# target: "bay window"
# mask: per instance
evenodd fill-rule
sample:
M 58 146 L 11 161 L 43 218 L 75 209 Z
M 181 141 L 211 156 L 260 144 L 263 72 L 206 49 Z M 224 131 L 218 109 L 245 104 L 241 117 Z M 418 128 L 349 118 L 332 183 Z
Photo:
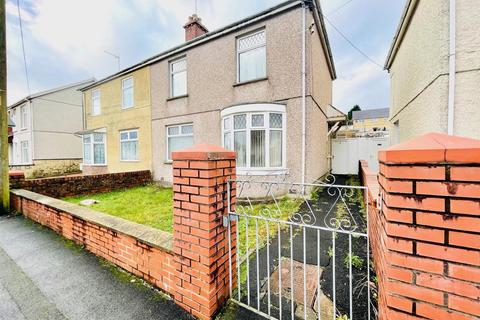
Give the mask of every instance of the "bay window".
M 237 39 L 237 81 L 238 83 L 264 78 L 266 77 L 266 38 L 265 29 L 242 37 Z
M 136 161 L 139 159 L 138 154 L 138 130 L 125 130 L 120 132 L 120 150 L 121 148 L 120 157 L 120 161 Z
M 237 167 L 240 169 L 252 170 L 261 169 L 285 169 L 285 117 L 284 108 L 273 105 L 272 111 L 265 111 L 254 106 L 242 113 L 242 106 L 232 107 L 235 113 L 222 112 L 222 134 L 223 146 L 227 149 L 235 150 L 237 154 Z
M 166 140 L 167 148 L 167 160 L 172 162 L 172 152 L 193 146 L 193 124 L 189 123 L 191 124 L 186 124 L 169 126 L 166 128 L 167 132 L 167 142 Z
M 106 165 L 105 148 L 105 133 L 91 133 L 83 135 L 83 163 L 91 165 Z

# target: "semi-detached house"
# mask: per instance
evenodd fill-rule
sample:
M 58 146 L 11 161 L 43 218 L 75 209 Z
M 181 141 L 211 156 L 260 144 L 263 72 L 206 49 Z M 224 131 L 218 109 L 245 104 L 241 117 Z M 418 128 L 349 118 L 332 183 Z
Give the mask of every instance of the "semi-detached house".
M 185 26 L 185 43 L 83 88 L 85 102 L 86 128 L 83 132 L 84 159 L 83 168 L 85 173 L 126 171 L 152 169 L 155 180 L 169 182 L 172 178 L 171 152 L 199 143 L 222 145 L 237 152 L 237 174 L 270 175 L 288 174 L 293 181 L 313 181 L 329 171 L 329 149 L 327 109 L 331 106 L 332 82 L 336 75 L 319 2 L 291 0 L 210 33 L 196 15 L 191 16 Z

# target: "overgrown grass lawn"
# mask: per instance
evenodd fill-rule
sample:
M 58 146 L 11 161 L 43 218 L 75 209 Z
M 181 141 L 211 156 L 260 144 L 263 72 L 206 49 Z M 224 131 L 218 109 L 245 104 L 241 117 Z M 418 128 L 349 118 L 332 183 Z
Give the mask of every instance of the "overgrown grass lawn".
M 172 189 L 153 185 L 144 186 L 121 190 L 84 196 L 65 198 L 63 200 L 73 203 L 79 204 L 81 200 L 89 199 L 93 199 L 100 202 L 90 206 L 92 209 L 138 223 L 149 226 L 168 232 L 172 232 L 172 226 L 173 216 L 172 212 L 173 194 Z
M 149 226 L 168 232 L 172 232 L 173 212 L 173 194 L 172 189 L 153 185 L 144 186 L 103 193 L 89 195 L 76 197 L 65 198 L 62 200 L 77 204 L 86 199 L 93 199 L 100 202 L 90 206 L 92 209 L 138 223 Z M 270 217 L 285 220 L 293 213 L 297 211 L 302 202 L 300 199 L 295 199 L 285 196 L 276 203 L 263 203 L 255 204 L 251 206 L 244 204 L 244 213 L 256 216 L 262 216 L 262 213 L 268 212 Z M 266 243 L 267 237 L 266 228 L 267 223 L 270 229 L 269 238 L 274 237 L 277 233 L 278 224 L 260 219 L 248 219 L 248 248 L 251 250 L 256 244 L 256 222 L 258 225 L 259 247 L 263 247 Z M 246 247 L 246 228 L 247 220 L 242 217 L 239 222 L 239 233 L 240 241 L 239 253 L 242 257 L 247 252 Z

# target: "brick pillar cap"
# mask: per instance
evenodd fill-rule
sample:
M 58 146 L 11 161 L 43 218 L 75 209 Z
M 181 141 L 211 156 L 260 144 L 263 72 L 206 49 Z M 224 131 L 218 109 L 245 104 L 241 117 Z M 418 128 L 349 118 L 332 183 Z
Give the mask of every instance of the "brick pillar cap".
M 235 152 L 215 145 L 207 144 L 197 144 L 192 147 L 178 151 L 172 152 L 172 160 L 210 160 L 235 159 Z
M 24 172 L 16 170 L 12 170 L 10 171 L 9 172 L 9 176 L 12 177 L 24 177 Z
M 478 163 L 480 158 L 480 140 L 448 135 L 440 133 L 429 133 L 390 147 L 379 152 L 379 161 L 387 163 L 443 163 L 447 162 L 456 163 Z

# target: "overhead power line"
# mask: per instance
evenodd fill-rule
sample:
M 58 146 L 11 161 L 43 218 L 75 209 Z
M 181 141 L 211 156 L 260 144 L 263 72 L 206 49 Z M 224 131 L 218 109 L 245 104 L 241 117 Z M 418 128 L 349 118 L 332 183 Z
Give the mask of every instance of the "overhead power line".
M 27 65 L 26 58 L 25 47 L 24 42 L 23 27 L 21 13 L 19 0 L 17 0 L 17 7 L 19 20 L 19 24 L 21 36 L 21 40 L 23 56 L 25 73 L 27 87 L 28 93 L 29 94 L 31 93 L 30 90 L 29 78 Z
M 336 8 L 331 11 L 327 14 L 329 16 L 335 13 L 340 10 L 347 5 L 353 1 L 355 0 L 349 0 L 340 5 Z
M 383 66 L 365 53 L 365 52 L 358 47 L 344 34 L 329 20 L 327 16 L 323 15 L 324 19 L 329 23 L 334 30 L 356 50 L 363 56 L 368 60 L 379 67 L 383 70 Z

